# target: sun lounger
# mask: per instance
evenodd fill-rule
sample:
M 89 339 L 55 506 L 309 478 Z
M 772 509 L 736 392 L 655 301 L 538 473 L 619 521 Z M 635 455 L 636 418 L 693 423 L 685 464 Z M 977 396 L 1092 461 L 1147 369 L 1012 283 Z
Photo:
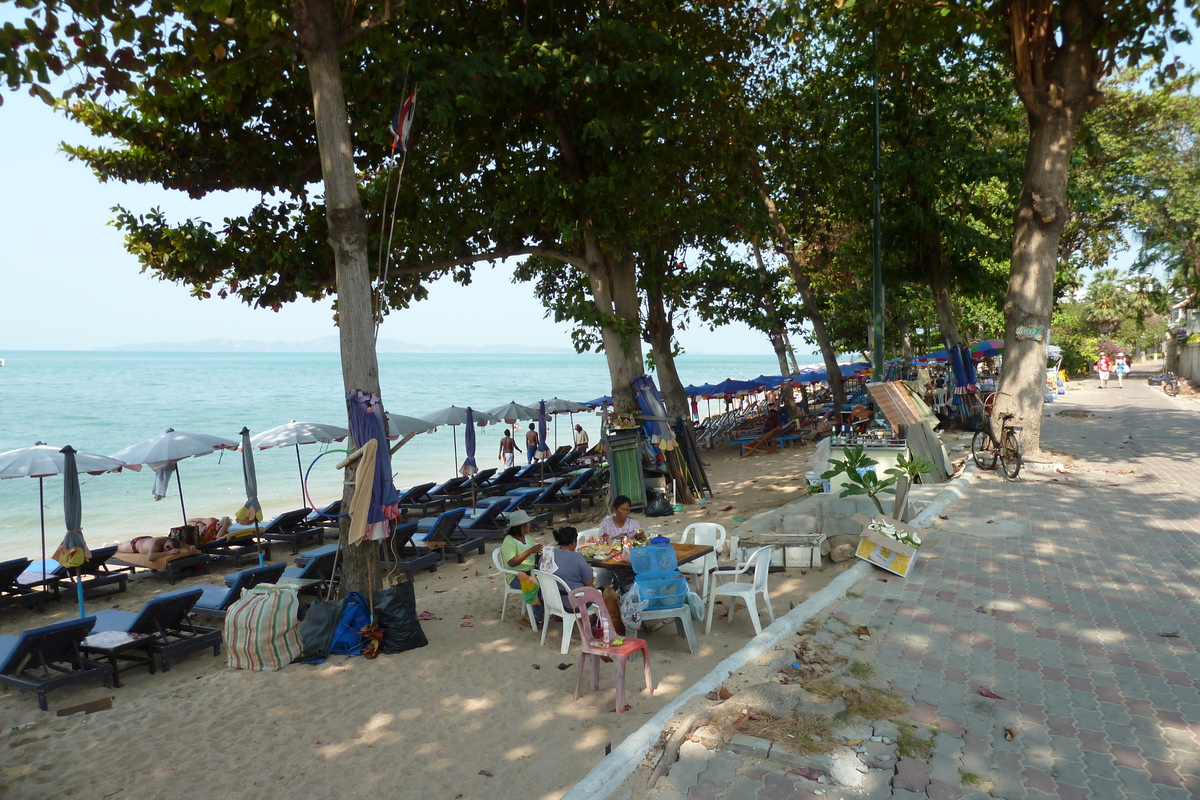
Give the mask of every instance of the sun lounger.
M 508 509 L 510 504 L 500 502 L 482 507 L 477 513 L 474 509 L 460 509 L 462 510 L 476 513 L 467 513 L 460 518 L 457 530 L 465 532 L 470 531 L 478 533 L 487 530 L 499 530 L 503 524 L 503 515 Z M 417 522 L 417 533 L 426 534 L 433 530 L 439 520 L 433 519 L 428 519 Z
M 393 527 L 392 535 L 381 543 L 381 559 L 383 568 L 388 572 L 403 571 L 410 582 L 417 571 L 424 570 L 435 572 L 439 566 L 445 562 L 444 553 L 439 549 L 432 550 L 414 545 L 411 539 L 417 530 L 417 520 L 398 524 Z
M 39 709 L 48 710 L 47 692 L 52 689 L 100 679 L 106 688 L 112 688 L 112 670 L 110 666 L 85 659 L 80 650 L 80 644 L 96 623 L 95 617 L 87 616 L 28 630 L 18 636 L 0 636 L 0 684 L 37 693 Z
M 506 468 L 501 472 L 492 476 L 491 478 L 478 484 L 487 494 L 501 493 L 518 485 L 516 478 L 523 468 L 514 466 Z
M 224 537 L 201 545 L 199 550 L 210 557 L 233 561 L 235 565 L 241 566 L 243 559 L 257 560 L 260 554 L 266 559 L 271 558 L 270 542 L 263 534 L 268 523 L 260 523 L 256 529 L 254 525 L 232 525 Z
M 313 510 L 304 520 L 304 525 L 308 527 L 318 527 L 323 529 L 325 536 L 329 536 L 331 531 L 336 532 L 339 527 L 341 500 L 339 499 L 321 508 Z
M 103 642 L 102 633 L 125 633 L 149 640 L 145 647 L 107 654 L 113 669 L 114 682 L 119 685 L 118 659 L 147 664 L 152 675 L 155 670 L 153 656 L 157 653 L 163 673 L 169 671 L 171 660 L 211 647 L 215 656 L 219 656 L 222 642 L 222 633 L 219 629 L 195 626 L 189 616 L 195 604 L 204 595 L 200 586 L 162 594 L 150 600 L 137 612 L 114 610 L 103 610 L 96 613 L 96 624 L 89 641 Z
M 419 511 L 423 517 L 431 510 L 440 512 L 445 510 L 445 501 L 441 499 L 434 499 L 429 496 L 429 491 L 436 486 L 433 482 L 412 486 L 400 494 L 397 506 L 404 511 L 406 515 L 411 511 Z
M 446 481 L 430 490 L 428 495 L 431 500 L 442 500 L 444 511 L 454 506 L 462 505 L 465 499 L 469 499 L 472 494 L 468 477 L 457 477 Z
M 114 545 L 91 551 L 91 558 L 78 568 L 67 569 L 51 559 L 47 561 L 54 566 L 43 571 L 40 566 L 41 562 L 36 562 L 20 576 L 19 582 L 30 588 L 40 587 L 53 593 L 55 600 L 61 600 L 61 592 L 64 587 L 69 587 L 72 592 L 76 580 L 82 581 L 85 597 L 93 589 L 115 586 L 115 593 L 125 592 L 127 588 L 128 572 L 133 571 L 130 567 L 110 569 L 107 563 L 117 552 L 117 547 Z
M 167 574 L 169 583 L 173 585 L 178 577 L 188 574 L 199 574 L 207 572 L 207 565 L 213 558 L 205 553 L 186 553 L 182 552 L 158 558 L 152 559 L 146 554 L 120 552 L 111 559 L 123 566 L 154 571 L 162 571 Z
M 309 524 L 306 518 L 312 513 L 312 509 L 302 508 L 280 514 L 264 524 L 259 525 L 260 535 L 269 541 L 277 541 L 291 543 L 293 555 L 298 553 L 301 543 L 309 541 L 320 542 L 324 537 L 323 528 Z M 263 556 L 269 558 L 269 552 Z M 257 551 L 253 554 L 257 557 Z M 240 565 L 240 559 L 236 562 Z
M 564 478 L 556 481 L 545 488 L 532 502 L 531 506 L 536 510 L 551 512 L 551 517 L 555 511 L 562 511 L 566 518 L 572 509 L 581 511 L 582 505 L 582 498 L 578 496 L 566 496 L 561 493 L 568 481 Z
M 588 468 L 581 472 L 560 491 L 561 495 L 568 498 L 586 498 L 589 502 L 589 507 L 595 507 L 595 498 L 602 492 L 602 488 L 598 485 L 596 468 Z
M 209 585 L 198 587 L 202 592 L 201 598 L 197 600 L 193 609 L 195 614 L 224 618 L 230 605 L 240 597 L 245 589 L 251 588 L 261 583 L 273 583 L 281 577 L 286 567 L 283 562 L 259 567 L 254 567 L 234 573 L 236 577 L 232 586 L 225 588 Z
M 466 514 L 465 507 L 441 513 L 428 532 L 418 530 L 413 534 L 412 541 L 417 548 L 439 549 L 445 554 L 456 554 L 459 563 L 465 563 L 465 553 L 477 549 L 481 555 L 485 550 L 485 543 L 483 538 L 463 530 L 460 525 Z
M 28 608 L 32 608 L 36 606 L 39 611 L 43 609 L 46 593 L 36 589 L 21 584 L 18 579 L 28 568 L 33 563 L 27 558 L 20 558 L 0 563 L 0 607 L 12 605 L 22 605 Z

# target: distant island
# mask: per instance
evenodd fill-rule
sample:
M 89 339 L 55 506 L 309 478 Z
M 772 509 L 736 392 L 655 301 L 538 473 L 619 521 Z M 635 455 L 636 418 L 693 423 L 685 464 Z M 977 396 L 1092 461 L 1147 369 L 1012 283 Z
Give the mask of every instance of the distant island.
M 188 342 L 160 342 L 129 344 L 95 349 L 96 352 L 252 352 L 275 353 L 336 353 L 340 351 L 339 340 L 335 335 L 301 342 L 219 339 L 210 339 Z M 569 348 L 515 344 L 464 345 L 460 344 L 422 344 L 384 339 L 377 342 L 377 353 L 427 353 L 548 354 L 571 354 L 576 352 Z

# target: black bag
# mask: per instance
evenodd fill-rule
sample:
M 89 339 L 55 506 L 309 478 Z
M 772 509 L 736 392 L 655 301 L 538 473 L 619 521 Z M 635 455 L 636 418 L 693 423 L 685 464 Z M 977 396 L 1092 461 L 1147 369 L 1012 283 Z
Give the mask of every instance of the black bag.
M 299 633 L 302 646 L 302 655 L 297 658 L 297 662 L 321 663 L 327 658 L 343 609 L 343 601 L 334 602 L 318 599 L 312 603 L 300 625 Z
M 647 502 L 644 511 L 645 516 L 650 517 L 657 517 L 673 515 L 674 511 L 672 506 L 664 492 L 660 492 L 652 489 L 647 489 Z
M 385 654 L 395 654 L 426 646 L 428 642 L 417 618 L 414 585 L 408 581 L 397 586 L 384 589 L 375 594 L 374 619 L 383 632 L 381 652 Z

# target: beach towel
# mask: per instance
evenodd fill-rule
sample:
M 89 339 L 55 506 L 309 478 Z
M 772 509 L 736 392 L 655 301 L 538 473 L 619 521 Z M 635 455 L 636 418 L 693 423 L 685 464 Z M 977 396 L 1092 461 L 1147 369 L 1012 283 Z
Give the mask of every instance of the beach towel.
M 297 588 L 269 585 L 260 585 L 248 590 L 229 607 L 225 621 L 224 639 L 228 656 L 227 663 L 231 668 L 259 671 L 277 671 L 297 658 L 302 651 L 298 627 L 299 600 Z

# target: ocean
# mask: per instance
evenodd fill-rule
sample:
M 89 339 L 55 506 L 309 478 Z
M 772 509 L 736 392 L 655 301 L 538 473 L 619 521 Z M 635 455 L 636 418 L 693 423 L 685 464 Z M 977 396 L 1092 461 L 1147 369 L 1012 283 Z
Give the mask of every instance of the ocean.
M 171 428 L 237 440 L 243 425 L 253 434 L 293 420 L 346 426 L 346 418 L 338 354 L 86 352 L 4 352 L 6 366 L 0 369 L 0 452 L 41 443 L 107 455 Z M 538 401 L 555 397 L 583 402 L 611 393 L 606 363 L 603 355 L 381 354 L 379 358 L 383 403 L 388 410 L 418 417 L 451 405 L 486 410 L 511 401 L 536 407 Z M 145 469 L 97 476 L 81 475 L 83 531 L 90 545 L 97 546 L 141 534 L 163 534 L 183 520 L 175 482 L 166 498 L 156 503 L 151 495 L 153 472 Z M 296 454 L 309 474 L 309 494 L 320 506 L 341 496 L 340 453 L 318 458 L 325 450 L 345 447 L 336 443 L 255 451 L 259 493 L 266 518 L 303 505 Z M 37 559 L 40 549 L 39 508 L 44 512 L 47 550 L 52 553 L 64 535 L 61 476 L 43 479 L 44 498 L 40 500 L 38 478 L 0 480 L 0 560 L 24 556 Z M 178 463 L 187 516 L 232 516 L 245 500 L 240 454 L 220 452 Z M 464 456 L 462 430 L 444 428 L 414 437 L 394 455 L 392 465 L 397 488 L 454 476 Z M 716 383 L 727 378 L 747 379 L 779 372 L 773 354 L 742 356 L 682 355 L 677 363 L 684 384 Z M 477 460 L 481 469 L 497 465 L 496 454 L 504 425 L 477 429 Z M 571 418 L 560 414 L 549 427 L 550 443 L 571 444 Z M 598 441 L 599 416 L 585 413 L 572 416 Z

